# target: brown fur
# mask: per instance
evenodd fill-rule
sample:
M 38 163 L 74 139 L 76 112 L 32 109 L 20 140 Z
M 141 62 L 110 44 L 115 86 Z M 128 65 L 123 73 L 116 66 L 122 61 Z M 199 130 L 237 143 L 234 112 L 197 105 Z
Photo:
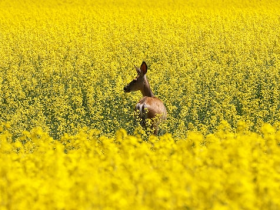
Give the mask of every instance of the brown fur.
M 144 104 L 145 104 L 148 110 L 147 117 L 149 118 L 153 118 L 157 116 L 158 114 L 160 117 L 160 119 L 165 120 L 167 114 L 166 109 L 163 103 L 159 98 L 155 97 L 149 97 L 145 96 L 137 103 Z
M 148 81 L 145 74 L 146 74 L 147 70 L 147 66 L 145 62 L 143 62 L 140 68 L 140 69 L 136 67 L 137 74 L 138 74 L 136 78 L 126 86 L 124 87 L 124 91 L 127 92 L 136 91 L 140 90 L 143 96 L 143 97 L 137 104 L 135 108 L 135 110 L 139 114 L 135 115 L 139 118 L 140 118 L 140 122 L 141 126 L 145 129 L 147 129 L 147 119 L 151 119 L 151 129 L 154 130 L 154 134 L 157 135 L 159 129 L 159 125 L 161 121 L 166 120 L 167 116 L 167 112 L 165 107 L 162 101 L 158 98 L 154 96 L 152 92 Z

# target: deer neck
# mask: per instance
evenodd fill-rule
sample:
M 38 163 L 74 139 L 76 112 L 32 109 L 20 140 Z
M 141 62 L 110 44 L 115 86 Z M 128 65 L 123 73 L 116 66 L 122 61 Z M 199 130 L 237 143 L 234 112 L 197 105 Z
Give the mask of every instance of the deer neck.
M 150 97 L 154 97 L 154 94 L 153 94 L 148 81 L 146 77 L 146 75 L 144 75 L 144 84 L 142 89 L 141 90 L 143 97 L 146 96 Z

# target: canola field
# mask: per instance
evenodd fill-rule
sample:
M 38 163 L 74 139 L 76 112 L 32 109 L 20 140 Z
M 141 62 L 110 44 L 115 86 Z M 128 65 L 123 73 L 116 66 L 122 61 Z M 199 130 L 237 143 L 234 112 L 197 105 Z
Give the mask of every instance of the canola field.
M 0 209 L 166 209 L 280 209 L 280 46 L 280 5 L 279 1 L 257 0 L 159 0 L 106 0 L 44 0 L 0 0 Z M 168 112 L 167 120 L 161 125 L 160 136 L 147 135 L 135 121 L 133 115 L 134 106 L 142 97 L 141 92 L 125 93 L 122 88 L 136 76 L 134 65 L 140 66 L 143 60 L 148 64 L 147 76 L 154 94 L 164 102 Z

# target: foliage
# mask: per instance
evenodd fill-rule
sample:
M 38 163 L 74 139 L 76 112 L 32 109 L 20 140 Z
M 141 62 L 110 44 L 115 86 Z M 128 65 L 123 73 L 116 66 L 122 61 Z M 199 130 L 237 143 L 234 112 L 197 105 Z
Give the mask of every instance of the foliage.
M 279 58 L 280 54 L 279 41 L 279 3 L 272 1 L 206 1 L 160 1 L 132 1 L 128 3 L 124 0 L 108 1 L 29 1 L 9 1 L 5 0 L 0 2 L 0 79 L 1 98 L 0 103 L 1 121 L 10 123 L 16 136 L 37 126 L 41 127 L 57 140 L 65 133 L 74 134 L 82 127 L 101 130 L 104 135 L 113 135 L 119 128 L 125 128 L 131 135 L 134 131 L 132 112 L 142 93 L 130 94 L 123 94 L 123 87 L 135 77 L 134 65 L 140 65 L 144 59 L 148 65 L 148 75 L 154 94 L 163 100 L 168 110 L 167 131 L 176 136 L 184 136 L 187 130 L 198 130 L 204 133 L 211 133 L 223 119 L 236 129 L 238 120 L 247 121 L 252 131 L 258 131 L 264 122 L 273 124 L 279 120 Z
M 237 132 L 231 132 L 228 123 L 222 122 L 217 131 L 204 137 L 202 133 L 192 132 L 184 139 L 174 139 L 169 133 L 159 137 L 151 136 L 149 141 L 144 141 L 139 137 L 129 136 L 124 129 L 117 131 L 114 137 L 110 138 L 103 136 L 96 130 L 81 129 L 79 133 L 73 136 L 65 134 L 60 140 L 54 140 L 40 128 L 35 128 L 28 132 L 12 143 L 11 135 L 6 129 L 4 124 L 2 128 L 0 151 L 0 205 L 2 209 L 131 209 L 131 206 L 135 209 L 280 209 L 279 197 L 280 189 L 279 177 L 280 171 L 280 160 L 279 153 L 280 133 L 268 123 L 262 127 L 262 134 L 250 133 L 245 123 L 239 123 L 239 128 Z
M 66 0 L 62 1 L 46 0 L 0 0 L 0 202 L 0 209 L 87 209 L 127 209 L 132 206 L 139 209 L 279 209 L 279 159 L 280 97 L 279 88 L 280 74 L 279 70 L 280 62 L 280 2 L 273 0 L 177 0 L 141 0 Z M 140 92 L 125 94 L 122 88 L 136 76 L 134 65 L 140 65 L 144 59 L 148 65 L 147 76 L 154 94 L 164 102 L 168 111 L 168 119 L 163 125 L 161 137 L 148 136 L 134 123 L 133 112 L 135 105 L 142 97 Z

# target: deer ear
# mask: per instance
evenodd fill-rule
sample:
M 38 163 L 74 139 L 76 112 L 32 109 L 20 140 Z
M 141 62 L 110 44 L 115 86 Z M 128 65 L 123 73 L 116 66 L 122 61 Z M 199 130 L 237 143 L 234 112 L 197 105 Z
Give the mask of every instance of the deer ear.
M 135 65 L 135 69 L 136 69 L 138 75 L 141 74 L 141 70 Z
M 143 73 L 144 76 L 147 72 L 147 65 L 145 61 L 143 61 L 140 68 L 142 73 Z

